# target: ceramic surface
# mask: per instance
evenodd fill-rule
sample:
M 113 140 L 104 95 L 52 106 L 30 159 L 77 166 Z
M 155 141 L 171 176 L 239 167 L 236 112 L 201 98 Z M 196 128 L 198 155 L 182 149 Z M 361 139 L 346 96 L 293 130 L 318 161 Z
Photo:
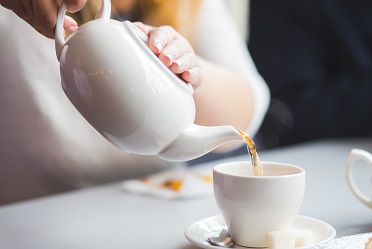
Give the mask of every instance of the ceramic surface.
M 215 249 L 220 247 L 210 245 L 206 240 L 212 236 L 217 236 L 225 225 L 225 223 L 221 215 L 217 215 L 215 216 L 209 217 L 198 221 L 194 223 L 187 227 L 184 234 L 187 239 L 193 244 L 199 247 L 209 249 Z M 314 246 L 321 245 L 328 242 L 336 236 L 336 230 L 332 226 L 325 222 L 317 219 L 301 215 L 297 215 L 294 220 L 290 228 L 293 229 L 308 229 L 312 230 L 314 243 L 312 245 L 306 246 L 296 247 L 296 249 L 313 249 Z M 246 248 L 234 244 L 233 248 Z
M 261 162 L 263 168 L 264 176 L 255 176 L 250 162 L 231 162 L 215 166 L 213 170 L 213 185 L 216 202 L 223 217 L 226 222 L 235 243 L 245 246 L 258 247 L 267 247 L 267 232 L 271 231 L 287 229 L 290 225 L 297 214 L 301 205 L 304 193 L 305 185 L 305 170 L 296 166 L 287 164 L 270 162 Z

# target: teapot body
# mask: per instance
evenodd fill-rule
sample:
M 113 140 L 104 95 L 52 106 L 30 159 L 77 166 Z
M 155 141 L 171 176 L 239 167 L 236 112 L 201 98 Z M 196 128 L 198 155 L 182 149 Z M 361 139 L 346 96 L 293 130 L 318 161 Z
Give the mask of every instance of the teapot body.
M 168 145 L 184 130 L 193 124 L 195 116 L 195 104 L 192 96 L 193 90 L 191 86 L 182 81 L 165 66 L 160 61 L 147 46 L 146 39 L 138 28 L 128 21 L 121 22 L 110 19 L 96 19 L 83 25 L 67 39 L 60 52 L 60 69 L 63 89 L 70 101 L 87 121 L 108 140 L 120 149 L 126 152 L 138 154 L 155 155 Z
M 225 126 L 205 127 L 194 124 L 195 114 L 195 104 L 193 98 L 193 87 L 181 80 L 166 67 L 148 47 L 148 37 L 136 26 L 128 21 L 121 22 L 110 19 L 111 7 L 110 0 L 102 0 L 102 5 L 95 19 L 83 25 L 65 41 L 63 34 L 63 22 L 68 7 L 63 0 L 58 11 L 55 33 L 55 44 L 57 57 L 60 62 L 60 68 L 62 87 L 70 101 L 87 121 L 110 142 L 123 151 L 130 153 L 146 155 L 156 155 L 164 160 L 173 161 L 185 161 L 194 159 L 205 154 L 224 143 L 235 140 L 242 141 L 242 137 L 233 126 Z

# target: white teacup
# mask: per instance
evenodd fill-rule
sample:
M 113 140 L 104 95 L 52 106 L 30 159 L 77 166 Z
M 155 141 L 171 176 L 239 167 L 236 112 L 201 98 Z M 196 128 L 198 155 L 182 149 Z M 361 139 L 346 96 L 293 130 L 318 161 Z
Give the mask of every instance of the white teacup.
M 357 186 L 355 182 L 352 174 L 353 170 L 353 166 L 354 164 L 357 160 L 361 160 L 367 163 L 367 164 L 372 170 L 372 155 L 368 152 L 364 150 L 358 149 L 352 149 L 350 153 L 346 162 L 346 179 L 349 186 L 353 194 L 363 203 L 370 208 L 372 208 L 372 196 L 367 197 L 367 196 L 362 193 Z M 372 192 L 372 185 L 370 191 Z
M 215 166 L 213 172 L 214 195 L 218 206 L 232 237 L 233 241 L 240 246 L 253 247 L 268 247 L 268 232 L 279 230 L 288 229 L 298 212 L 302 202 L 305 186 L 305 170 L 299 167 L 288 164 L 272 162 L 261 162 L 263 167 L 264 176 L 254 176 L 252 166 L 250 162 L 231 162 Z

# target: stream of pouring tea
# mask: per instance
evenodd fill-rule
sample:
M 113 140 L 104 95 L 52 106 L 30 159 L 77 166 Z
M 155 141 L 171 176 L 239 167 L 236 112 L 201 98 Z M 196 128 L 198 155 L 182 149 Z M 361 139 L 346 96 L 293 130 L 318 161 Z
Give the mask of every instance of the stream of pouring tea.
M 256 147 L 252 139 L 244 132 L 240 130 L 238 130 L 239 134 L 243 137 L 247 145 L 248 153 L 250 157 L 253 168 L 253 173 L 254 171 L 255 176 L 262 176 L 263 174 L 263 169 L 257 153 Z

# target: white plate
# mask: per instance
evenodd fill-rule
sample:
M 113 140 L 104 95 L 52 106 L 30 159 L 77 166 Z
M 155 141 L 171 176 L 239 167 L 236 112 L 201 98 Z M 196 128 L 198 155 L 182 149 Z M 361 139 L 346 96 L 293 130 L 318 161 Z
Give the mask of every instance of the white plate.
M 221 215 L 217 215 L 211 217 L 200 220 L 192 224 L 186 228 L 185 233 L 185 237 L 193 244 L 199 247 L 208 249 L 212 249 L 221 248 L 216 246 L 211 245 L 206 241 L 208 237 L 217 236 L 225 225 L 225 223 Z M 314 244 L 308 246 L 296 247 L 296 249 L 309 249 L 320 243 L 326 242 L 334 238 L 336 234 L 336 230 L 332 226 L 325 222 L 317 219 L 301 215 L 297 215 L 290 229 L 311 229 L 313 233 Z M 234 244 L 233 248 L 246 248 Z

